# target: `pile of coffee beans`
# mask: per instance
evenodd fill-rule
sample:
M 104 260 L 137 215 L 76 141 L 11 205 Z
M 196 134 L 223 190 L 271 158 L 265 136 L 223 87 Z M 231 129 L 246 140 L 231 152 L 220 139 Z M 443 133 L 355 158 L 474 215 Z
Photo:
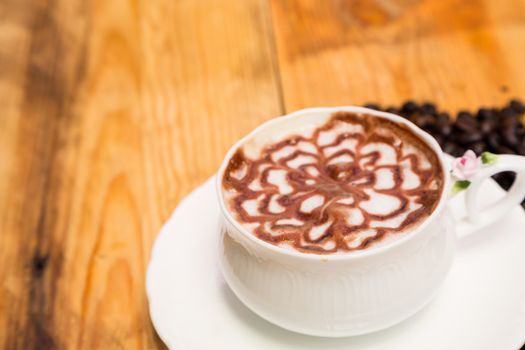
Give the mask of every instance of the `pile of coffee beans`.
M 525 104 L 517 99 L 512 99 L 507 105 L 497 108 L 482 107 L 475 111 L 460 111 L 454 116 L 430 102 L 419 103 L 411 100 L 405 102 L 399 106 L 391 106 L 384 108 L 375 103 L 367 103 L 365 107 L 388 112 L 403 116 L 433 136 L 445 152 L 457 157 L 463 155 L 465 151 L 471 149 L 478 155 L 485 151 L 502 154 L 514 154 L 525 155 L 525 127 L 521 120 L 525 112 Z M 505 189 L 509 189 L 515 178 L 514 173 L 500 173 L 493 177 Z M 521 203 L 525 207 L 525 201 Z

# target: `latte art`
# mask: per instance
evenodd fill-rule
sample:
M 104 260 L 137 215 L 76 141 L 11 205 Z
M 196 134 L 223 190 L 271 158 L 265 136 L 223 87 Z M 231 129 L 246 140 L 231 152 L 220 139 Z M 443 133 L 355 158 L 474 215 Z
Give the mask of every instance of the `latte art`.
M 272 244 L 306 253 L 326 254 L 351 252 L 364 249 L 391 241 L 417 226 L 429 216 L 437 205 L 443 188 L 443 173 L 436 155 L 423 141 L 405 126 L 384 118 L 346 112 L 339 112 L 332 115 L 324 124 L 286 136 L 279 140 L 254 149 L 248 145 L 239 148 L 229 161 L 222 180 L 223 194 L 229 210 L 237 221 L 256 237 Z

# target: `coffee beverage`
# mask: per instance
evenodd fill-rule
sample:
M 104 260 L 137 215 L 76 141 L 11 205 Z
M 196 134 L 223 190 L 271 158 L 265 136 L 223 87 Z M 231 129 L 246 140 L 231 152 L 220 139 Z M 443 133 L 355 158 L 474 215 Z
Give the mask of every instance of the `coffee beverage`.
M 306 253 L 323 254 L 348 253 L 380 246 L 396 240 L 422 223 L 432 213 L 440 199 L 443 189 L 444 177 L 443 170 L 436 154 L 425 142 L 405 125 L 385 118 L 361 113 L 337 112 L 322 120 L 314 122 L 310 120 L 299 128 L 282 128 L 247 141 L 230 158 L 222 179 L 222 192 L 229 211 L 242 226 L 257 238 L 280 247 Z
M 444 136 L 471 128 L 471 117 L 462 112 L 460 127 L 431 104 L 408 103 L 402 108 L 410 121 L 393 114 L 355 106 L 308 108 L 268 121 L 240 140 L 228 152 L 215 179 L 219 207 L 221 214 L 218 263 L 226 282 L 245 305 L 263 318 L 289 330 L 310 335 L 337 337 L 359 335 L 384 329 L 407 319 L 429 302 L 448 274 L 453 261 L 458 237 L 466 237 L 499 220 L 525 197 L 525 157 L 498 154 L 496 166 L 488 164 L 497 156 L 486 154 L 476 161 L 483 163 L 471 177 L 464 198 L 465 208 L 452 217 L 445 193 L 451 184 L 455 189 L 473 154 L 453 161 L 454 172 L 448 172 L 446 163 L 452 161 L 440 148 L 438 142 L 424 131 L 442 128 Z M 503 171 L 515 172 L 517 179 L 507 195 L 490 207 L 479 210 L 477 200 L 490 176 Z M 435 123 L 428 118 L 432 115 L 438 119 Z M 514 108 L 522 107 L 514 102 Z

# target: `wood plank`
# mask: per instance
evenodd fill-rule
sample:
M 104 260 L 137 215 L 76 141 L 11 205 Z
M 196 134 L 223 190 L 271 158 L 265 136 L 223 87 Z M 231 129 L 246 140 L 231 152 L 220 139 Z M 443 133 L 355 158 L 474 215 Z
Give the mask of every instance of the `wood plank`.
M 0 175 L 5 181 L 0 181 L 0 275 L 4 276 L 0 285 L 0 349 L 137 349 L 162 347 L 151 328 L 144 288 L 144 275 L 152 242 L 161 225 L 184 194 L 213 174 L 226 150 L 235 140 L 265 119 L 280 114 L 280 102 L 270 36 L 268 4 L 262 0 L 190 1 L 79 1 L 57 0 L 38 4 L 31 2 L 5 2 L 0 8 L 4 22 L 0 27 L 0 62 L 10 62 L 1 68 L 0 90 L 6 113 L 0 120 Z
M 56 344 L 48 327 L 52 315 L 49 311 L 53 304 L 53 291 L 56 287 L 56 272 L 61 268 L 62 262 L 58 254 L 52 264 L 48 264 L 49 258 L 61 250 L 60 232 L 52 241 L 50 228 L 54 219 L 49 216 L 60 204 L 53 201 L 56 187 L 53 183 L 61 178 L 51 176 L 56 159 L 56 150 L 59 144 L 61 132 L 69 122 L 68 101 L 78 82 L 78 67 L 82 65 L 81 41 L 66 42 L 59 30 L 49 3 L 27 8 L 27 3 L 3 3 L 2 13 L 5 20 L 2 32 L 7 48 L 2 54 L 2 62 L 10 62 L 2 73 L 2 95 L 9 109 L 2 124 L 6 126 L 2 140 L 2 159 L 6 162 L 1 170 L 5 185 L 1 192 L 2 213 L 0 253 L 2 260 L 0 272 L 4 277 L 2 283 L 1 324 L 5 325 L 0 331 L 0 344 L 9 349 L 36 348 L 53 348 Z
M 487 0 L 464 1 L 460 0 L 354 0 L 350 1 L 279 0 L 271 2 L 286 110 L 290 111 L 309 106 L 361 104 L 371 102 L 396 105 L 408 98 L 433 101 L 450 110 L 473 108 L 483 105 L 502 105 L 512 96 L 525 96 L 525 67 L 522 55 L 525 49 L 525 4 L 518 0 L 493 1 Z

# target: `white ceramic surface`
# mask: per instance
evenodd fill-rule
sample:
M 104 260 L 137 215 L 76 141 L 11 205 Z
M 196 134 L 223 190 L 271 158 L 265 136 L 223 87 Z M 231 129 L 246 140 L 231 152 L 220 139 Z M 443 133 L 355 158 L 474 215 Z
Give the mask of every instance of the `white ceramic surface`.
M 152 321 L 160 337 L 172 349 L 265 349 L 351 349 L 371 350 L 386 349 L 516 350 L 525 342 L 525 214 L 520 207 L 513 208 L 504 219 L 460 241 L 456 260 L 447 278 L 433 301 L 421 311 L 407 320 L 389 329 L 362 336 L 332 339 L 302 335 L 284 330 L 265 321 L 246 308 L 233 294 L 224 281 L 218 267 L 218 225 L 219 211 L 215 198 L 213 180 L 209 180 L 182 201 L 171 218 L 163 227 L 155 242 L 147 275 L 147 290 Z M 477 201 L 481 203 L 489 203 L 502 197 L 504 193 L 494 182 L 489 181 Z M 455 216 L 466 214 L 461 194 L 450 203 Z
M 459 236 L 464 236 L 498 219 L 525 197 L 525 156 L 500 155 L 495 165 L 483 168 L 471 179 L 472 183 L 466 194 L 466 205 L 470 219 L 464 218 L 457 225 L 445 209 L 448 198 L 448 185 L 450 181 L 449 163 L 433 137 L 402 117 L 361 107 L 347 106 L 303 109 L 264 123 L 236 143 L 228 152 L 218 172 L 216 186 L 222 217 L 221 241 L 219 260 L 226 281 L 237 297 L 250 309 L 265 319 L 286 329 L 309 335 L 335 337 L 365 334 L 390 327 L 409 317 L 421 309 L 430 301 L 445 279 L 454 259 L 457 239 L 454 228 Z M 257 238 L 234 219 L 225 202 L 222 183 L 223 174 L 231 159 L 240 147 L 251 149 L 252 145 L 267 146 L 269 138 L 283 139 L 282 133 L 299 130 L 314 125 L 321 125 L 338 112 L 361 113 L 390 120 L 409 129 L 429 146 L 437 156 L 443 170 L 444 188 L 437 206 L 424 221 L 392 242 L 363 250 L 345 254 L 307 254 L 275 246 Z M 477 204 L 477 196 L 485 179 L 496 173 L 509 170 L 518 173 L 517 181 L 507 196 L 495 206 L 481 211 Z

